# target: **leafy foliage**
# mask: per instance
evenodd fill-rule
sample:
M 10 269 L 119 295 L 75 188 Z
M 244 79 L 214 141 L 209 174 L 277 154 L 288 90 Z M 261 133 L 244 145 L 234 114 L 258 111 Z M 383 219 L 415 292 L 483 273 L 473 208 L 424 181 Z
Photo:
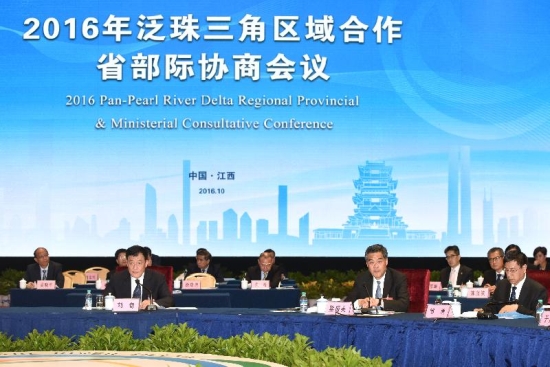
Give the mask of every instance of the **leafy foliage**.
M 15 288 L 19 286 L 19 282 L 24 276 L 25 272 L 8 268 L 0 273 L 0 294 L 4 295 L 9 293 L 10 288 Z
M 74 342 L 69 338 L 64 336 L 55 336 L 53 330 L 40 333 L 35 329 L 27 335 L 17 348 L 20 351 L 61 351 L 74 350 L 76 346 Z
M 92 329 L 78 339 L 79 350 L 99 350 L 122 351 L 132 351 L 143 350 L 143 341 L 138 339 L 133 339 L 133 334 L 131 330 L 118 327 L 107 328 L 106 326 L 99 326 Z
M 350 270 L 346 272 L 343 272 L 335 270 L 327 270 L 322 272 L 315 272 L 307 276 L 304 275 L 298 272 L 294 273 L 294 272 L 289 273 L 289 277 L 295 280 L 300 289 L 306 292 L 309 299 L 318 299 L 322 294 L 326 298 L 342 298 L 348 294 L 351 290 L 358 272 L 359 271 Z
M 144 340 L 144 349 L 148 351 L 157 352 L 171 352 L 180 353 L 184 352 L 209 354 L 215 351 L 216 340 L 205 336 L 200 336 L 197 330 L 189 327 L 185 324 L 169 324 L 162 327 L 155 325 L 150 336 Z

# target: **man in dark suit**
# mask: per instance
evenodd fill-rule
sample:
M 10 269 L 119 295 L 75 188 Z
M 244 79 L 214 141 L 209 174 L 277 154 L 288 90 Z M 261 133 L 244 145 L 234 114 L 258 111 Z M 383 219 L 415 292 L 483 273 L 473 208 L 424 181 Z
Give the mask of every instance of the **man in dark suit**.
M 505 270 L 507 275 L 506 279 L 500 281 L 497 285 L 493 296 L 493 300 L 484 307 L 482 311 L 496 313 L 516 312 L 529 315 L 535 315 L 537 303 L 539 299 L 543 301 L 543 305 L 547 303 L 548 297 L 547 289 L 539 283 L 526 276 L 527 268 L 527 258 L 525 254 L 515 251 L 510 251 L 505 254 Z
M 173 298 L 168 288 L 165 277 L 160 273 L 147 268 L 147 252 L 143 247 L 136 245 L 126 249 L 127 264 L 127 268 L 112 275 L 110 281 L 107 285 L 104 291 L 105 295 L 110 293 L 117 298 L 141 298 L 140 309 L 145 309 L 150 304 L 149 297 L 149 292 L 151 292 L 151 296 L 155 303 L 160 306 L 167 307 L 174 306 Z M 135 281 L 139 281 L 140 285 Z
M 440 278 L 442 287 L 447 287 L 450 280 L 454 287 L 456 287 L 465 284 L 469 281 L 473 281 L 473 270 L 466 266 L 460 264 L 460 251 L 457 245 L 453 245 L 447 247 L 444 252 L 445 253 L 447 262 L 449 266 L 441 270 L 440 274 Z
M 115 251 L 115 259 L 117 266 L 108 273 L 106 279 L 109 281 L 112 275 L 117 272 L 117 267 L 127 267 L 126 250 L 125 248 L 121 248 Z
M 483 277 L 483 281 L 481 285 L 484 287 L 489 288 L 490 294 L 494 293 L 497 283 L 502 280 L 506 278 L 506 274 L 504 270 L 504 251 L 499 247 L 493 247 L 488 251 L 487 255 L 488 259 L 491 269 L 484 272 Z
M 347 296 L 345 301 L 351 301 L 356 309 L 379 306 L 386 310 L 401 312 L 407 312 L 409 304 L 409 295 L 406 276 L 402 273 L 394 269 L 387 267 L 388 263 L 388 253 L 386 248 L 380 244 L 375 244 L 367 248 L 365 254 L 366 263 L 368 271 L 360 274 L 356 277 L 353 288 Z
M 207 273 L 213 276 L 217 280 L 215 281 L 219 283 L 224 281 L 224 277 L 220 268 L 220 265 L 211 263 L 212 255 L 207 249 L 203 248 L 199 248 L 196 252 L 196 263 L 192 263 L 188 265 L 187 273 L 188 275 L 196 273 Z
M 33 289 L 36 288 L 36 281 L 43 280 L 55 280 L 57 288 L 63 288 L 64 284 L 64 277 L 62 271 L 62 265 L 56 262 L 50 260 L 48 251 L 43 247 L 39 247 L 34 252 L 34 259 L 35 263 L 27 266 L 26 273 L 24 278 L 27 282 L 27 288 Z
M 272 253 L 263 251 L 260 255 L 258 259 L 258 264 L 249 268 L 246 274 L 246 278 L 248 281 L 257 280 L 268 280 L 270 283 L 270 288 L 277 288 L 279 284 L 283 279 L 284 275 L 281 270 L 278 266 L 274 264 L 274 258 Z

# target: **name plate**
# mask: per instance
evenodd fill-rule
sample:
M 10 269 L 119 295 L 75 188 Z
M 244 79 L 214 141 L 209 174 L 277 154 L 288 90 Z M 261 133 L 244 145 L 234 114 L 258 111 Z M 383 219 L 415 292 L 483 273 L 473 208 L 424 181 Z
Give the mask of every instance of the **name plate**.
M 200 290 L 201 288 L 201 284 L 200 280 L 184 280 L 182 283 L 182 289 L 193 290 Z
M 139 311 L 140 300 L 137 298 L 116 298 L 113 305 L 113 312 L 135 312 Z
M 489 289 L 487 288 L 469 288 L 466 297 L 469 298 L 489 298 L 490 294 Z
M 454 318 L 452 310 L 451 305 L 447 304 L 428 304 L 426 310 L 425 315 L 424 313 L 425 318 L 435 319 Z
M 443 291 L 441 282 L 437 281 L 430 281 L 429 286 L 429 291 Z
M 251 283 L 251 289 L 254 290 L 261 290 L 270 289 L 270 282 L 267 280 L 252 280 Z
M 538 324 L 539 326 L 550 327 L 550 311 L 543 311 L 543 312 L 540 319 Z
M 349 316 L 354 315 L 354 310 L 353 306 L 351 302 L 344 302 L 328 301 L 326 305 L 325 311 L 325 315 L 347 315 Z
M 43 290 L 55 290 L 56 288 L 56 282 L 53 280 L 40 280 L 36 282 L 36 289 Z
M 94 282 L 98 280 L 98 273 L 96 272 L 87 272 L 89 273 L 85 273 L 87 281 L 88 282 Z

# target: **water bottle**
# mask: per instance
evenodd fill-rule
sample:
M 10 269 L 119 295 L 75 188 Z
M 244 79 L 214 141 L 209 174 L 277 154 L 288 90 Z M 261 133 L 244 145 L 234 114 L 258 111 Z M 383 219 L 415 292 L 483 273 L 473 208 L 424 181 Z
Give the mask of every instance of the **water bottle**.
M 536 318 L 537 324 L 540 323 L 541 317 L 542 319 L 542 314 L 544 310 L 543 301 L 542 299 L 539 299 L 536 308 Z
M 440 295 L 437 295 L 436 297 L 435 304 L 442 304 L 442 300 Z
M 453 297 L 454 294 L 453 293 L 454 289 L 452 284 L 451 281 L 449 281 L 447 289 L 447 296 L 449 297 Z
M 306 292 L 302 292 L 299 302 L 300 304 L 300 312 L 304 312 L 303 313 L 307 312 L 308 308 L 308 300 L 306 296 Z
M 87 290 L 87 292 L 85 296 L 85 302 L 84 309 L 87 310 L 92 310 L 92 297 L 91 290 Z

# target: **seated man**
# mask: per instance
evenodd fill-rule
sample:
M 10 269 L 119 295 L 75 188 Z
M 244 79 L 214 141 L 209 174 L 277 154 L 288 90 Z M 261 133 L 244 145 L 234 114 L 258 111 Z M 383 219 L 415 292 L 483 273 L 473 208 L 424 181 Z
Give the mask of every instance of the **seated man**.
M 159 256 L 155 254 L 153 254 L 151 248 L 147 247 L 142 247 L 145 249 L 147 256 L 146 255 L 147 262 L 147 266 L 161 266 L 161 260 Z
M 487 255 L 488 259 L 491 269 L 484 272 L 482 286 L 489 288 L 490 294 L 493 294 L 495 289 L 498 282 L 506 277 L 504 269 L 504 251 L 499 247 L 493 247 L 488 251 Z
M 523 252 L 522 251 L 520 247 L 518 245 L 514 244 L 509 244 L 505 249 L 505 254 L 509 252 L 510 251 L 515 251 L 519 253 Z M 537 266 L 533 264 L 529 263 L 527 263 L 527 269 L 530 270 L 537 270 Z
M 117 266 L 107 274 L 107 280 L 110 280 L 112 274 L 116 273 L 116 268 L 119 267 L 127 267 L 126 250 L 127 249 L 121 248 L 115 252 L 115 259 Z
M 444 250 L 446 260 L 449 266 L 441 270 L 440 274 L 440 278 L 442 287 L 447 287 L 450 281 L 454 287 L 456 287 L 465 284 L 469 281 L 473 281 L 473 270 L 466 266 L 460 264 L 460 251 L 457 245 L 449 246 Z
M 49 252 L 43 247 L 39 247 L 34 252 L 34 259 L 35 263 L 27 266 L 26 273 L 24 278 L 27 282 L 27 288 L 32 289 L 36 288 L 36 281 L 41 280 L 55 280 L 57 288 L 63 288 L 64 284 L 64 278 L 62 270 L 62 265 L 49 259 Z
M 196 252 L 196 263 L 192 263 L 188 265 L 188 275 L 195 273 L 207 273 L 211 275 L 215 278 L 217 283 L 225 281 L 223 275 L 219 265 L 217 264 L 211 264 L 211 253 L 207 249 L 203 248 L 199 248 Z
M 535 315 L 538 300 L 542 299 L 545 305 L 547 302 L 547 292 L 546 288 L 526 275 L 527 267 L 527 258 L 525 254 L 515 251 L 510 251 L 505 254 L 504 265 L 507 277 L 498 283 L 494 292 L 492 300 L 482 309 L 475 310 L 496 313 L 516 312 L 529 315 Z
M 281 270 L 278 266 L 274 264 L 274 259 L 272 254 L 268 252 L 262 252 L 258 259 L 258 264 L 249 268 L 246 274 L 246 278 L 248 281 L 257 280 L 269 280 L 271 288 L 277 288 L 284 276 L 281 272 Z
M 361 273 L 356 277 L 353 288 L 347 296 L 345 301 L 351 301 L 356 309 L 375 307 L 379 306 L 386 310 L 405 312 L 408 310 L 409 302 L 409 295 L 406 276 L 402 273 L 394 269 L 387 267 L 388 263 L 388 254 L 387 250 L 383 245 L 375 244 L 367 248 L 365 254 L 366 263 L 368 271 Z
M 150 304 L 149 299 L 149 291 L 155 303 L 164 307 L 169 307 L 174 304 L 172 295 L 170 294 L 166 280 L 162 274 L 147 268 L 146 251 L 143 247 L 136 245 L 127 249 L 126 253 L 127 259 L 127 269 L 118 272 L 112 275 L 110 281 L 107 285 L 104 291 L 105 295 L 110 293 L 117 298 L 141 298 L 140 309 L 145 309 Z M 137 284 L 137 279 L 143 287 Z
M 276 264 L 276 254 L 274 250 L 272 249 L 268 249 L 264 250 L 264 253 L 271 254 L 273 258 L 273 264 L 277 266 L 279 269 L 281 273 L 281 280 L 283 280 L 287 278 L 286 274 L 287 274 L 285 267 L 281 264 Z

